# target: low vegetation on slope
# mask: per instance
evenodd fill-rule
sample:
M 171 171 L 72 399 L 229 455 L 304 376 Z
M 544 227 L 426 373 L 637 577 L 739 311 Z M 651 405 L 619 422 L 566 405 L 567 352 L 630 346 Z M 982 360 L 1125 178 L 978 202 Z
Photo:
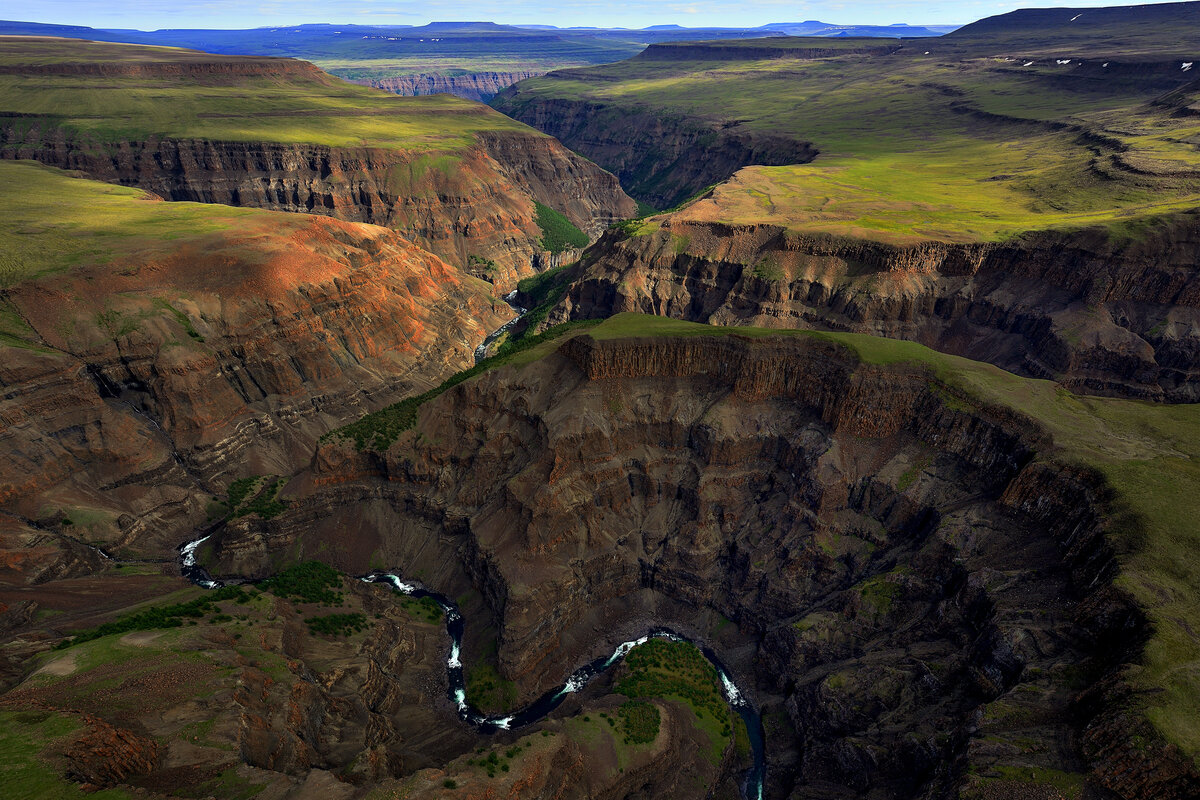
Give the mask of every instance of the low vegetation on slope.
M 0 192 L 0 289 L 9 287 L 26 280 L 78 266 L 113 261 L 136 252 L 168 253 L 185 243 L 230 227 L 248 227 L 269 218 L 274 225 L 300 228 L 307 218 L 246 209 L 194 203 L 164 203 L 140 190 L 74 178 L 71 174 L 31 162 L 0 162 L 0 183 L 22 190 Z
M 137 603 L 136 591 L 121 599 L 138 580 L 131 565 L 86 579 L 105 609 L 89 608 L 68 592 L 48 598 L 48 606 L 57 608 L 53 622 L 39 622 L 40 629 L 72 631 L 98 614 L 108 622 L 77 630 L 70 646 L 42 654 L 15 686 L 7 687 L 0 710 L 0 770 L 7 797 L 37 800 L 90 797 L 111 800 L 152 794 L 191 797 L 249 798 L 259 794 L 285 796 L 297 790 L 311 768 L 311 754 L 328 751 L 326 765 L 361 782 L 374 776 L 360 767 L 377 742 L 371 733 L 389 713 L 365 700 L 377 689 L 421 696 L 421 685 L 444 677 L 444 646 L 440 622 L 417 619 L 387 587 L 350 578 L 311 563 L 285 572 L 273 586 L 205 590 L 157 575 L 164 585 L 152 603 Z M 416 702 L 405 708 L 404 720 L 425 730 L 436 724 L 436 714 Z M 406 654 L 393 666 L 368 678 L 361 664 L 388 660 L 395 649 Z M 342 607 L 333 609 L 322 594 L 305 591 L 316 584 L 338 597 Z M 177 769 L 170 753 L 186 748 L 188 769 Z M 437 746 L 421 742 L 413 746 L 439 757 Z M 305 746 L 278 748 L 278 742 L 299 742 L 308 735 Z
M 632 142 L 639 171 L 622 179 L 658 191 L 688 160 L 729 158 L 726 143 L 765 137 L 811 144 L 818 154 L 812 163 L 770 167 L 749 166 L 683 214 L 692 219 L 734 223 L 770 223 L 893 241 L 994 241 L 1029 229 L 1115 224 L 1200 205 L 1200 118 L 1154 101 L 1191 81 L 1190 56 L 1174 56 L 1175 51 L 1200 54 L 1196 32 L 1159 24 L 1155 30 L 1171 54 L 1138 52 L 1101 35 L 1017 42 L 980 36 L 911 40 L 887 52 L 788 58 L 755 51 L 752 42 L 720 43 L 722 58 L 706 58 L 702 46 L 669 46 L 653 59 L 647 55 L 611 65 L 562 71 L 524 81 L 494 104 L 508 113 L 536 124 L 613 170 L 629 155 L 618 144 Z M 679 154 L 658 143 L 627 138 L 636 127 L 665 129 L 664 139 L 707 130 Z M 765 163 L 750 149 L 744 160 L 730 160 L 727 175 L 746 165 Z M 826 41 L 796 39 L 797 52 Z M 762 47 L 779 48 L 775 40 L 760 40 Z M 701 187 L 680 187 L 681 197 Z
M 733 715 L 722 694 L 717 672 L 696 647 L 688 642 L 652 639 L 628 652 L 625 661 L 629 672 L 616 683 L 615 691 L 631 698 L 658 698 L 676 700 L 685 704 L 694 714 L 698 727 L 705 732 L 709 740 L 709 759 L 719 764 L 732 735 Z M 657 732 L 657 712 L 651 713 L 648 707 L 627 704 L 622 706 L 619 713 L 630 741 L 652 741 Z
M 354 422 L 329 432 L 323 439 L 345 439 L 354 441 L 359 449 L 384 450 L 396 441 L 400 434 L 414 427 L 420 407 L 455 386 L 488 370 L 502 365 L 527 363 L 549 352 L 554 341 L 569 331 L 587 328 L 598 324 L 599 320 L 587 320 L 563 324 L 539 333 L 511 339 L 505 342 L 494 355 L 454 375 L 435 388 L 416 396 L 407 398 L 377 411 L 365 415 Z
M 541 242 L 543 249 L 553 253 L 560 253 L 568 249 L 586 247 L 589 241 L 588 236 L 559 212 L 540 203 L 535 203 L 536 215 L 536 221 L 543 234 Z
M 0 45 L 0 126 L 15 131 L 12 137 L 20 140 L 48 128 L 66 127 L 107 143 L 155 136 L 233 141 L 304 143 L 341 147 L 362 146 L 411 150 L 456 150 L 472 144 L 475 134 L 486 131 L 529 131 L 525 126 L 477 104 L 446 95 L 404 98 L 334 79 L 303 62 L 286 59 L 230 57 L 169 48 L 30 38 L 4 40 Z M 164 80 L 164 76 L 181 73 L 195 76 L 195 81 Z

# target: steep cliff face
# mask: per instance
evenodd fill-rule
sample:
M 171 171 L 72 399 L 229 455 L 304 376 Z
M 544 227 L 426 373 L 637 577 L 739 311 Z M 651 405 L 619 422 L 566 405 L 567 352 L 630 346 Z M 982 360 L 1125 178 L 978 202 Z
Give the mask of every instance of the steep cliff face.
M 770 166 L 806 163 L 817 157 L 816 147 L 788 136 L 768 132 L 744 130 L 736 125 L 722 125 L 651 110 L 634 111 L 626 107 L 594 101 L 524 95 L 519 85 L 494 97 L 490 105 L 518 120 L 551 135 L 576 152 L 581 153 L 617 175 L 623 187 L 640 200 L 658 208 L 670 208 L 701 189 L 731 177 L 739 168 L 753 164 Z M 557 77 L 552 72 L 545 80 Z
M 4 388 L 0 500 L 8 510 L 62 532 L 138 553 L 168 553 L 194 525 L 205 523 L 205 506 L 233 477 L 292 473 L 323 432 L 415 390 L 421 390 L 469 364 L 476 344 L 512 312 L 489 296 L 489 288 L 386 229 L 314 217 L 260 215 L 248 224 L 186 241 L 176 248 L 129 255 L 117 263 L 78 269 L 24 282 L 5 292 L 9 311 L 28 321 L 31 332 L 22 346 L 5 346 L 0 383 Z
M 92 178 L 142 188 L 171 200 L 215 203 L 322 215 L 392 227 L 434 253 L 461 266 L 491 261 L 496 266 L 478 274 L 508 292 L 519 278 L 532 273 L 531 263 L 542 235 L 535 221 L 534 199 L 563 212 L 576 226 L 595 235 L 611 222 L 635 215 L 635 203 L 624 194 L 614 177 L 542 135 L 494 132 L 480 138 L 474 146 L 455 154 L 423 153 L 382 149 L 153 138 L 109 144 L 93 141 L 52 126 L 16 125 L 11 119 L 0 134 L 0 157 L 30 159 L 63 169 L 78 170 Z
M 1144 624 L 1131 602 L 1107 587 L 1115 567 L 1103 539 L 1102 495 L 1094 478 L 1033 460 L 1049 442 L 1032 424 L 1007 411 L 982 406 L 919 370 L 862 366 L 841 348 L 811 340 L 722 337 L 601 341 L 580 335 L 529 367 L 486 373 L 423 407 L 417 428 L 384 453 L 359 453 L 346 444 L 325 444 L 310 471 L 288 485 L 296 505 L 276 521 L 244 520 L 221 534 L 213 556 L 225 573 L 253 575 L 270 571 L 273 553 L 318 553 L 355 570 L 378 558 L 453 594 L 473 585 L 496 616 L 501 674 L 515 681 L 521 699 L 533 697 L 622 638 L 664 622 L 717 645 L 765 709 L 772 796 L 825 796 L 834 785 L 879 797 L 949 797 L 965 787 L 990 792 L 1039 769 L 1064 770 L 1082 781 L 1088 763 L 1072 742 L 1095 714 L 1076 703 L 1071 676 L 1101 677 L 1135 656 Z M 1150 748 L 1133 754 L 1120 774 L 1162 775 L 1172 758 Z M 1139 777 L 1119 791 L 1138 798 L 1151 784 Z
M 1200 399 L 1200 335 L 1200 275 L 1194 267 L 1200 248 L 1200 225 L 1195 214 L 1183 214 L 1133 240 L 1116 241 L 1101 231 L 1032 234 L 1000 244 L 950 244 L 931 242 L 900 246 L 834 236 L 801 234 L 770 225 L 728 225 L 667 218 L 659 230 L 627 238 L 614 232 L 594 249 L 564 299 L 548 318 L 548 323 L 637 311 L 714 324 L 853 331 L 917 341 L 936 349 L 991 363 L 1025 375 L 1052 378 L 1077 391 L 1191 403 Z
M 546 71 L 517 71 L 513 72 L 481 72 L 458 75 L 448 75 L 437 73 L 424 73 L 377 79 L 357 80 L 352 82 L 373 87 L 404 96 L 419 96 L 445 93 L 471 100 L 487 102 L 502 90 L 522 80 L 544 74 Z

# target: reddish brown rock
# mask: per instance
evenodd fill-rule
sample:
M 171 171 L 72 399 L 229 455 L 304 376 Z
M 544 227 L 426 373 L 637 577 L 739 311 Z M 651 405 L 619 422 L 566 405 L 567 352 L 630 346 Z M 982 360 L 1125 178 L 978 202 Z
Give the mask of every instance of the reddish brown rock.
M 248 474 L 290 475 L 324 431 L 430 385 L 473 362 L 473 347 L 512 313 L 480 283 L 386 229 L 322 218 L 264 216 L 257 225 L 207 236 L 174 249 L 157 247 L 114 264 L 85 268 L 24 283 L 9 290 L 9 302 L 32 324 L 38 339 L 31 348 L 8 347 L 0 371 L 3 456 L 0 460 L 0 502 L 61 532 L 74 512 L 90 538 L 120 548 L 167 553 L 205 516 L 205 507 L 233 477 Z
M 153 740 L 114 726 L 92 716 L 85 716 L 84 721 L 88 728 L 66 750 L 65 755 L 69 764 L 67 774 L 71 779 L 83 784 L 85 789 L 107 788 L 122 783 L 131 776 L 148 773 L 158 765 L 159 747 Z
M 460 385 L 423 407 L 416 428 L 384 453 L 359 453 L 348 443 L 326 443 L 309 472 L 292 483 L 297 504 L 277 521 L 244 520 L 226 529 L 215 550 L 221 571 L 261 576 L 277 551 L 322 557 L 352 572 L 367 569 L 366 554 L 453 596 L 477 592 L 495 617 L 500 675 L 515 681 L 520 701 L 530 700 L 618 642 L 664 624 L 714 644 L 767 716 L 771 790 L 837 798 L 830 786 L 881 797 L 950 796 L 966 771 L 997 781 L 1007 768 L 1048 768 L 1086 774 L 1088 761 L 1073 742 L 1098 709 L 1079 705 L 1069 675 L 1110 673 L 1137 658 L 1146 623 L 1126 597 L 1108 586 L 1116 566 L 1104 540 L 1105 494 L 1094 476 L 1032 459 L 1051 445 L 1035 424 L 1007 409 L 984 407 L 910 365 L 868 366 L 833 344 L 809 338 L 691 337 L 594 341 L 582 334 L 560 345 L 556 353 L 520 369 L 502 368 Z M 470 664 L 488 643 L 469 632 L 464 659 Z M 1173 774 L 1166 761 L 1153 775 Z

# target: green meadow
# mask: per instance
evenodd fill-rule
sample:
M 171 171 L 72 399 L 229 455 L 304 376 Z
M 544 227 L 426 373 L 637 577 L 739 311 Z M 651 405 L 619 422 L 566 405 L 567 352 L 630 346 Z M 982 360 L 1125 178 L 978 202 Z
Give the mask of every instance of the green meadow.
M 183 202 L 163 202 L 140 190 L 73 177 L 68 173 L 32 162 L 0 161 L 0 228 L 0 289 L 43 275 L 85 265 L 105 263 L 136 252 L 169 250 L 186 241 L 235 226 L 245 228 L 274 219 L 277 227 L 303 223 L 304 217 L 220 205 Z
M 201 66 L 208 63 L 262 61 L 165 48 L 52 40 L 45 42 L 0 38 L 0 118 L 23 141 L 50 127 L 65 127 L 102 143 L 155 136 L 217 140 L 315 144 L 337 147 L 359 146 L 422 151 L 463 149 L 473 144 L 475 134 L 485 131 L 531 131 L 525 126 L 481 105 L 449 96 L 400 97 L 315 72 L 230 77 L 216 72 L 179 80 L 152 74 L 56 74 L 36 67 L 62 62 L 77 64 L 116 63 L 135 65 L 180 63 Z
M 1027 230 L 1125 224 L 1132 220 L 1200 206 L 1200 117 L 1175 114 L 1175 108 L 1153 103 L 1167 84 L 1128 77 L 1090 76 L 1052 58 L 1017 59 L 950 45 L 950 39 L 914 42 L 892 55 L 851 54 L 815 59 L 755 58 L 749 42 L 739 42 L 750 54 L 744 61 L 688 60 L 686 50 L 676 62 L 635 58 L 618 64 L 562 71 L 523 82 L 514 97 L 502 103 L 518 115 L 526 103 L 557 98 L 592 101 L 605 106 L 604 125 L 627 114 L 760 135 L 782 136 L 813 144 L 820 153 L 812 163 L 778 167 L 748 167 L 685 212 L 686 218 L 735 223 L 769 222 L 804 231 L 823 231 L 890 241 L 996 241 Z M 1174 101 L 1178 107 L 1194 101 L 1200 91 L 1190 88 Z M 797 39 L 796 46 L 824 41 Z

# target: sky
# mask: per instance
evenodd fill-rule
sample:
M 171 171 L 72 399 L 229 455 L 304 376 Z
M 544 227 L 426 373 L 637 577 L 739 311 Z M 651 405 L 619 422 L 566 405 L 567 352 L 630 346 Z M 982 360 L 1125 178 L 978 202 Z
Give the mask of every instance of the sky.
M 1111 0 L 1025 0 L 1021 2 L 997 2 L 993 0 L 932 0 L 926 3 L 901 0 L 629 0 L 537 0 L 528 3 L 509 0 L 424 0 L 420 2 L 397 2 L 393 0 L 36 0 L 0 0 L 0 19 L 113 28 L 247 28 L 308 23 L 401 24 L 421 25 L 434 20 L 484 20 L 512 24 L 578 25 L 634 28 L 657 24 L 677 24 L 689 27 L 717 26 L 740 27 L 815 19 L 835 24 L 960 24 L 1023 7 L 1089 7 L 1138 4 Z

